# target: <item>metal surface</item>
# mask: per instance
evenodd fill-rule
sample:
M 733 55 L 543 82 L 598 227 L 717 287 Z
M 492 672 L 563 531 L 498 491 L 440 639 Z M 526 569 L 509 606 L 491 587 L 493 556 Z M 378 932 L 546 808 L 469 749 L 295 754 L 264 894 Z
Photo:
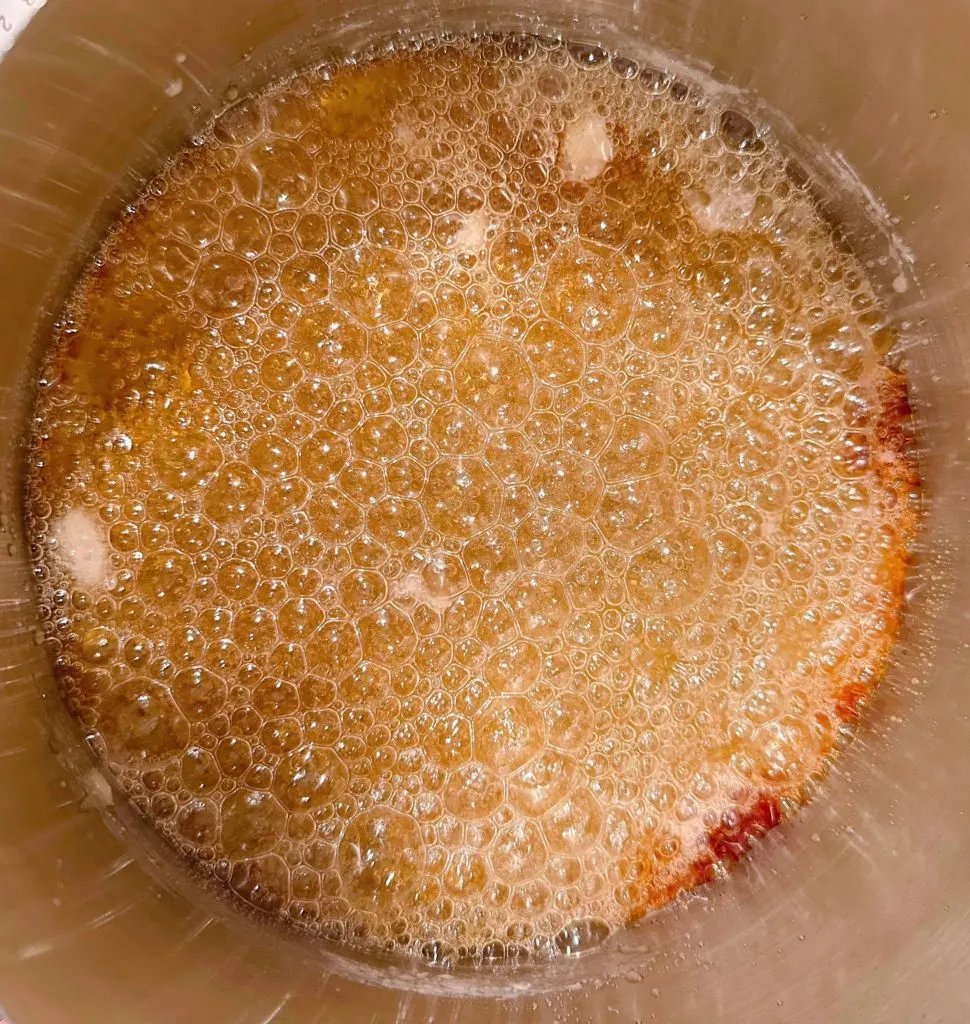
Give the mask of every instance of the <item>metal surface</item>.
M 342 0 L 169 0 L 161 5 L 113 0 L 48 0 L 0 64 L 0 284 L 4 353 L 0 366 L 0 822 L 0 1001 L 17 1024 L 289 1022 L 460 1021 L 824 1021 L 828 1024 L 962 1022 L 970 1017 L 970 883 L 965 869 L 970 852 L 970 712 L 967 599 L 970 376 L 968 372 L 970 214 L 965 172 L 970 163 L 970 7 L 958 0 L 819 0 L 804 7 L 761 0 L 555 4 L 540 19 L 493 4 L 351 4 Z M 84 766 L 50 700 L 50 672 L 36 644 L 25 542 L 19 524 L 20 440 L 36 346 L 85 248 L 102 224 L 185 132 L 218 105 L 227 83 L 258 84 L 282 61 L 299 62 L 397 30 L 461 24 L 473 18 L 491 26 L 546 24 L 571 34 L 686 56 L 785 113 L 794 129 L 846 160 L 897 219 L 894 230 L 912 250 L 919 283 L 899 300 L 920 428 L 929 509 L 906 628 L 896 663 L 865 726 L 820 800 L 769 838 L 734 877 L 688 905 L 644 922 L 595 955 L 534 972 L 447 976 L 424 968 L 399 971 L 289 944 L 170 885 L 150 849 L 97 809 L 97 787 L 77 783 Z M 807 150 L 808 158 L 846 184 L 840 161 Z M 862 219 L 857 245 L 886 249 Z

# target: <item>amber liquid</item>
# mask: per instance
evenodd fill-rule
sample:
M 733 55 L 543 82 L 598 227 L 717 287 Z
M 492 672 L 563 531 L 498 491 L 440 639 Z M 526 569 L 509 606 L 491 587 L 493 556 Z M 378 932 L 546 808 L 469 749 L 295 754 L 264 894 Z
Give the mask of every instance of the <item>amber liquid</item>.
M 197 866 L 256 907 L 313 932 L 373 948 L 477 959 L 574 951 L 709 877 L 717 860 L 746 845 L 746 822 L 765 827 L 823 770 L 844 724 L 879 677 L 896 628 L 914 482 L 888 402 L 905 384 L 880 365 L 890 339 L 867 276 L 786 172 L 786 153 L 704 92 L 598 51 L 510 39 L 439 44 L 301 75 L 235 107 L 171 164 L 103 243 L 64 314 L 41 385 L 29 462 L 29 513 L 48 641 L 67 702 L 109 773 L 151 824 Z

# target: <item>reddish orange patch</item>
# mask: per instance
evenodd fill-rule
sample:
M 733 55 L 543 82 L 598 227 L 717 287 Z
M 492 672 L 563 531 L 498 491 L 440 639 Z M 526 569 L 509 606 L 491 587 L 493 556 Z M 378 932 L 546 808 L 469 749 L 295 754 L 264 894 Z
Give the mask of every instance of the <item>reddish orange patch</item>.
M 844 722 L 857 719 L 860 715 L 861 706 L 870 693 L 872 688 L 859 683 L 855 683 L 843 687 L 839 692 L 836 699 L 835 710 L 840 720 Z
M 762 838 L 771 829 L 782 822 L 781 806 L 773 796 L 761 795 L 750 809 L 740 816 L 737 824 L 733 826 L 720 825 L 708 836 L 708 842 L 715 861 L 739 861 L 749 849 L 753 840 Z

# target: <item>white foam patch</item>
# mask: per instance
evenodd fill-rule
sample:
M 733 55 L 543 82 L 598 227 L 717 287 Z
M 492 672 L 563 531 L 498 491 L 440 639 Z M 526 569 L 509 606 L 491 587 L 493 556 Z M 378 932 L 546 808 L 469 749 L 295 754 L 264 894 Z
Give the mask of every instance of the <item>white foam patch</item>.
M 461 591 L 462 586 L 449 577 L 447 559 L 437 554 L 424 555 L 424 565 L 420 568 L 392 581 L 390 588 L 391 599 L 407 607 L 415 605 L 425 605 L 440 613 L 446 611 Z
M 94 589 L 107 589 L 111 583 L 109 578 L 110 562 L 107 543 L 97 522 L 91 514 L 81 509 L 71 509 L 55 522 L 52 533 L 57 545 L 56 554 L 77 582 L 83 586 Z
M 406 120 L 400 120 L 395 123 L 393 129 L 394 139 L 399 143 L 410 149 L 416 146 L 418 139 L 413 124 Z
M 606 122 L 602 116 L 593 112 L 582 115 L 565 130 L 560 150 L 560 161 L 567 178 L 574 181 L 588 181 L 598 176 L 613 157 L 613 149 Z
M 692 191 L 686 194 L 687 204 L 694 219 L 703 232 L 707 233 L 730 232 L 740 232 L 750 227 L 748 219 L 755 201 L 753 196 L 737 192 L 723 191 L 713 195 L 698 191 Z
M 468 253 L 476 253 L 484 248 L 488 229 L 490 225 L 489 218 L 486 210 L 483 208 L 466 216 L 464 222 L 455 239 L 455 247 L 459 252 Z
M 391 587 L 391 599 L 407 606 L 416 605 L 426 605 L 439 612 L 445 611 L 451 604 L 453 599 L 452 595 L 436 593 L 428 586 L 421 573 L 414 572 L 395 580 Z
M 114 799 L 112 790 L 104 775 L 97 768 L 92 768 L 83 777 L 82 782 L 85 792 L 81 805 L 83 809 L 93 809 L 102 810 L 112 805 Z

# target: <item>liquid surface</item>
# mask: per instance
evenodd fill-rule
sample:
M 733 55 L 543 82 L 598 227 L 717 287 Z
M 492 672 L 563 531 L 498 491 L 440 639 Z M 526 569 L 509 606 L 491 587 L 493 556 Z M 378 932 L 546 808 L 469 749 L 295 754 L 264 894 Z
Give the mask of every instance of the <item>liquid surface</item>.
M 105 766 L 139 811 L 191 862 L 255 907 L 327 937 L 428 956 L 482 959 L 576 951 L 709 877 L 804 795 L 880 674 L 896 629 L 915 482 L 900 428 L 906 385 L 880 363 L 892 339 L 861 267 L 837 241 L 775 143 L 705 93 L 600 51 L 509 39 L 441 44 L 303 75 L 234 108 L 175 160 L 105 240 L 60 323 L 41 385 L 28 464 L 29 511 L 47 640 L 67 702 Z

